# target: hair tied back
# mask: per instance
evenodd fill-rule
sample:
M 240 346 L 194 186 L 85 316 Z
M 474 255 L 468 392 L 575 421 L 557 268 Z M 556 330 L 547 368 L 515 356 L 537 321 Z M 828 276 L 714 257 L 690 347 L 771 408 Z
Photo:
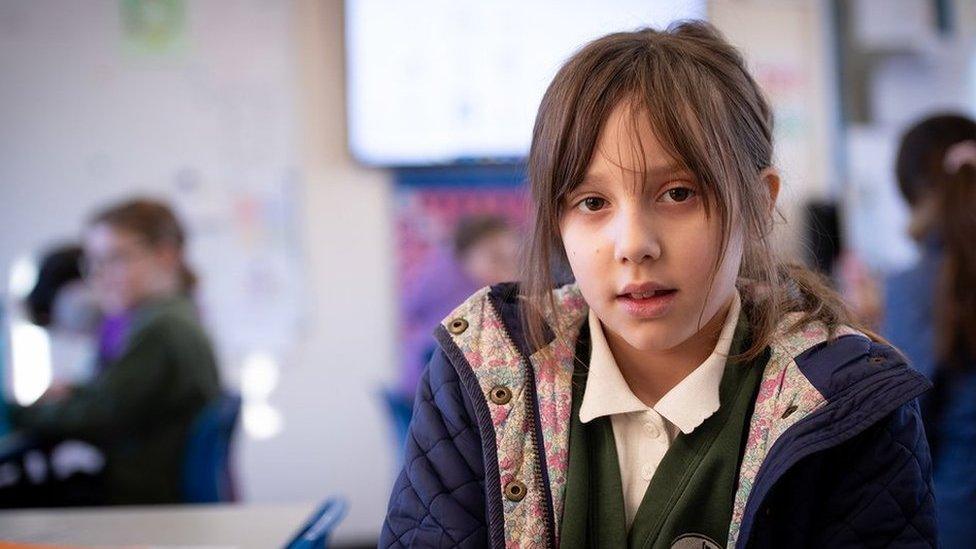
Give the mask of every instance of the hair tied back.
M 972 140 L 967 140 L 955 144 L 946 151 L 944 163 L 945 170 L 950 174 L 955 174 L 966 164 L 976 169 L 976 141 Z

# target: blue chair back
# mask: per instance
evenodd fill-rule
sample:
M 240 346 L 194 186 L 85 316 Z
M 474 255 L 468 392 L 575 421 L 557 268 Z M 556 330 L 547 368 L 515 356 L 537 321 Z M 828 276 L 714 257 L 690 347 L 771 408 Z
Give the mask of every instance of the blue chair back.
M 410 422 L 412 418 L 413 410 L 412 401 L 406 396 L 400 393 L 385 387 L 382 391 L 382 396 L 387 413 L 391 424 L 396 456 L 397 469 L 398 471 L 403 459 L 405 443 L 408 435 Z
M 231 469 L 230 457 L 232 442 L 241 408 L 241 398 L 238 394 L 224 393 L 200 412 L 191 426 L 184 455 L 183 488 L 184 501 L 188 503 L 214 503 L 235 501 L 236 497 Z
M 286 545 L 285 549 L 323 549 L 328 547 L 329 537 L 346 513 L 349 506 L 344 498 L 334 497 L 326 500 L 316 512 L 309 518 L 298 532 Z

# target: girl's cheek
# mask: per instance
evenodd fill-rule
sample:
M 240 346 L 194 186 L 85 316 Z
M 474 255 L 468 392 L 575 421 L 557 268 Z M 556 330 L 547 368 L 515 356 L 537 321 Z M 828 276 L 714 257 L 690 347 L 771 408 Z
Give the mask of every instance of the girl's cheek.
M 715 226 L 704 219 L 698 219 L 696 218 L 680 224 L 675 224 L 670 232 L 683 242 L 684 245 L 693 248 L 701 255 L 713 254 L 711 250 L 715 249 L 716 254 L 719 247 L 720 235 L 720 227 Z

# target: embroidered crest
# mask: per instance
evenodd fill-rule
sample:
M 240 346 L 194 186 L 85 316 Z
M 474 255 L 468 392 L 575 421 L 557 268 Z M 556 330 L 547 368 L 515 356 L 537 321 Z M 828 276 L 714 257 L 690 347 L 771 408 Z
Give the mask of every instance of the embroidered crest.
M 671 546 L 671 549 L 723 549 L 722 546 L 710 538 L 700 534 L 685 534 L 675 539 Z

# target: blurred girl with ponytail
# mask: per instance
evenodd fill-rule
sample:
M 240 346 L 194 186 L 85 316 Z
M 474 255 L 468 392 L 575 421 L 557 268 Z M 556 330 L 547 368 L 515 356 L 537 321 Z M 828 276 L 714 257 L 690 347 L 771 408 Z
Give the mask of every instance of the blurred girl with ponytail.
M 91 286 L 99 306 L 107 318 L 100 342 L 98 375 L 87 385 L 73 388 L 68 393 L 46 397 L 31 406 L 15 409 L 13 416 L 19 427 L 51 441 L 70 438 L 91 442 L 105 454 L 104 491 L 98 499 L 106 503 L 121 504 L 178 503 L 181 499 L 183 452 L 190 423 L 208 402 L 218 396 L 220 389 L 217 366 L 211 342 L 201 326 L 191 296 L 197 280 L 184 260 L 185 232 L 175 215 L 165 203 L 139 198 L 110 207 L 93 216 L 84 233 L 83 273 Z
M 923 415 L 932 451 L 940 533 L 945 547 L 970 547 L 976 537 L 976 523 L 972 519 L 976 501 L 976 122 L 964 115 L 942 114 L 919 121 L 904 134 L 898 154 L 896 169 L 899 188 L 912 210 L 910 233 L 921 247 L 921 258 L 913 267 L 890 278 L 886 285 L 886 312 L 885 331 L 891 342 L 902 350 L 916 368 L 934 381 L 935 388 L 922 402 Z

